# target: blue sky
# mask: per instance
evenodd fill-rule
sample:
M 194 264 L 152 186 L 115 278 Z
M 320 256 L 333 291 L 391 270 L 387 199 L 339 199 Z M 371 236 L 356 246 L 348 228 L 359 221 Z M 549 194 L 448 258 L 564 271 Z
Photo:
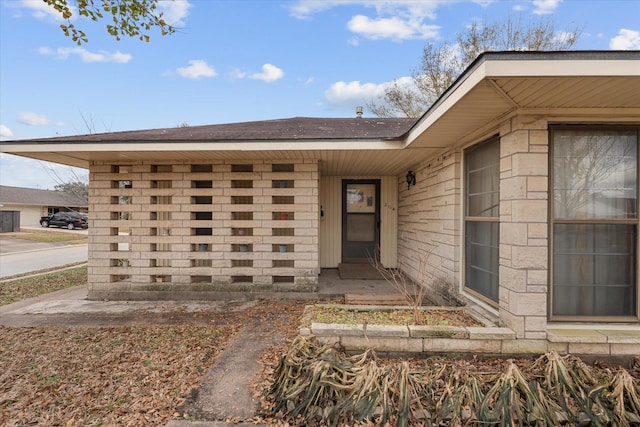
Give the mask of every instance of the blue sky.
M 552 17 L 558 30 L 583 28 L 577 49 L 617 50 L 640 49 L 640 0 L 432 0 L 414 1 L 303 0 L 289 1 L 263 0 L 180 0 L 160 2 L 166 19 L 180 30 L 166 37 L 152 31 L 149 44 L 132 38 L 117 41 L 106 34 L 103 24 L 74 19 L 74 24 L 88 33 L 89 42 L 79 47 L 61 32 L 56 14 L 40 0 L 0 0 L 0 139 L 7 140 L 143 129 L 248 121 L 301 116 L 316 117 L 353 117 L 357 105 L 365 106 L 391 82 L 409 76 L 419 64 L 423 47 L 430 41 L 451 40 L 474 20 L 496 20 L 511 15 L 526 21 Z M 63 180 L 71 179 L 68 168 L 0 153 L 0 184 L 33 188 L 52 188 L 57 183 L 52 170 Z

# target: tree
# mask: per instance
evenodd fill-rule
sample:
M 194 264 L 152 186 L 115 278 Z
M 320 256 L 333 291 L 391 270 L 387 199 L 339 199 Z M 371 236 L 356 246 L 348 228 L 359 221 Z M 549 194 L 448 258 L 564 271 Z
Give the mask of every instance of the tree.
M 481 53 L 488 51 L 539 51 L 568 50 L 576 44 L 581 32 L 577 27 L 569 31 L 559 32 L 551 20 L 543 18 L 535 22 L 525 23 L 519 18 L 509 17 L 504 20 L 486 23 L 477 21 L 457 35 L 455 43 L 444 42 L 438 43 L 429 42 L 424 48 L 419 69 L 414 71 L 409 83 L 397 80 L 387 89 L 382 97 L 369 103 L 368 108 L 374 114 L 380 117 L 420 117 L 429 107 Z
M 80 45 L 89 41 L 85 32 L 75 27 L 71 20 L 74 15 L 83 16 L 97 22 L 111 15 L 112 24 L 106 24 L 107 32 L 118 40 L 123 36 L 136 37 L 147 42 L 151 37 L 146 33 L 154 27 L 160 29 L 162 35 L 175 33 L 175 28 L 167 23 L 163 18 L 163 13 L 157 10 L 158 0 L 74 0 L 75 8 L 70 4 L 72 0 L 42 0 L 47 4 L 54 8 L 67 23 L 60 26 L 64 34 Z
M 75 195 L 84 199 L 84 200 L 88 200 L 88 183 L 84 181 L 70 181 L 63 183 L 57 184 L 54 186 L 54 190 L 64 192 Z

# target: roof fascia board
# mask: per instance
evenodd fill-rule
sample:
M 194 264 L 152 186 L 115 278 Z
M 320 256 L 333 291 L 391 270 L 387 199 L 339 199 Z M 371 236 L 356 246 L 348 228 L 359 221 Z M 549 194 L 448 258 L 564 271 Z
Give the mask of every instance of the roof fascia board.
M 484 62 L 487 77 L 562 77 L 566 76 L 579 77 L 595 77 L 636 76 L 640 75 L 640 61 L 636 60 L 617 60 L 614 67 L 610 60 L 575 59 L 557 60 L 489 60 Z
M 27 143 L 3 144 L 0 151 L 8 153 L 67 152 L 132 152 L 175 151 L 276 151 L 285 150 L 307 151 L 316 150 L 331 151 L 354 150 L 386 150 L 403 148 L 403 143 L 399 140 L 382 141 L 378 140 L 345 140 L 328 142 L 324 141 L 266 141 L 262 142 L 249 141 L 241 142 L 237 141 L 229 142 L 136 142 L 94 143 Z

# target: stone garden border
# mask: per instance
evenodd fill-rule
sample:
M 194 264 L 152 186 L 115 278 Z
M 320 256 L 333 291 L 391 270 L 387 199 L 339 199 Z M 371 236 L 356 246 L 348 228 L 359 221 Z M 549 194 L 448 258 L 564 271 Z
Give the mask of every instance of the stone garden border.
M 329 345 L 339 345 L 347 352 L 358 352 L 367 349 L 372 349 L 380 353 L 416 355 L 435 354 L 474 354 L 511 356 L 533 354 L 541 354 L 554 350 L 561 354 L 595 355 L 612 356 L 640 354 L 640 331 L 597 330 L 597 343 L 593 336 L 595 331 L 572 329 L 559 330 L 550 328 L 546 339 L 517 339 L 516 334 L 511 328 L 496 326 L 473 311 L 462 307 L 422 307 L 426 310 L 462 310 L 486 326 L 464 327 L 442 326 L 417 326 L 361 324 L 333 324 L 312 322 L 310 326 L 302 326 L 299 330 L 300 335 L 307 336 L 314 335 L 319 342 Z M 371 306 L 331 304 L 345 309 L 374 310 L 407 309 L 407 306 Z M 309 305 L 305 310 L 305 315 L 310 309 Z

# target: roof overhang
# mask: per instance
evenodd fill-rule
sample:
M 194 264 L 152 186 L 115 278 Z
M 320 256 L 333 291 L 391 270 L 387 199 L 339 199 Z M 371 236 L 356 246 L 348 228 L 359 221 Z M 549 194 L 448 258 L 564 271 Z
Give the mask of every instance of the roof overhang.
M 205 142 L 158 142 L 78 143 L 66 144 L 42 142 L 35 144 L 21 142 L 3 146 L 3 151 L 21 156 L 84 168 L 88 168 L 91 162 L 142 162 L 197 161 L 236 161 L 240 160 L 289 161 L 302 160 L 319 161 L 323 175 L 397 175 L 406 172 L 408 164 L 414 164 L 417 151 L 404 149 L 404 141 L 381 141 L 377 140 L 363 141 L 348 141 L 242 141 L 209 143 Z M 425 158 L 436 151 L 432 149 L 419 149 L 420 158 Z
M 413 148 L 425 148 L 442 149 L 469 142 L 491 130 L 506 119 L 517 114 L 536 115 L 550 117 L 585 117 L 609 118 L 622 122 L 638 122 L 640 118 L 640 51 L 615 52 L 611 51 L 585 52 L 514 52 L 488 53 L 480 56 L 433 105 L 421 118 L 410 131 L 406 139 L 406 146 Z
M 480 56 L 433 105 L 406 134 L 394 138 L 350 139 L 328 139 L 201 141 L 180 140 L 162 141 L 86 141 L 60 142 L 56 138 L 40 140 L 16 141 L 0 144 L 3 152 L 31 158 L 85 168 L 92 162 L 143 162 L 238 160 L 246 159 L 275 161 L 302 160 L 319 161 L 324 175 L 400 175 L 422 161 L 445 149 L 464 144 L 497 129 L 500 123 L 512 116 L 526 114 L 550 117 L 586 117 L 636 123 L 640 121 L 640 51 L 592 52 L 518 52 L 486 53 Z

